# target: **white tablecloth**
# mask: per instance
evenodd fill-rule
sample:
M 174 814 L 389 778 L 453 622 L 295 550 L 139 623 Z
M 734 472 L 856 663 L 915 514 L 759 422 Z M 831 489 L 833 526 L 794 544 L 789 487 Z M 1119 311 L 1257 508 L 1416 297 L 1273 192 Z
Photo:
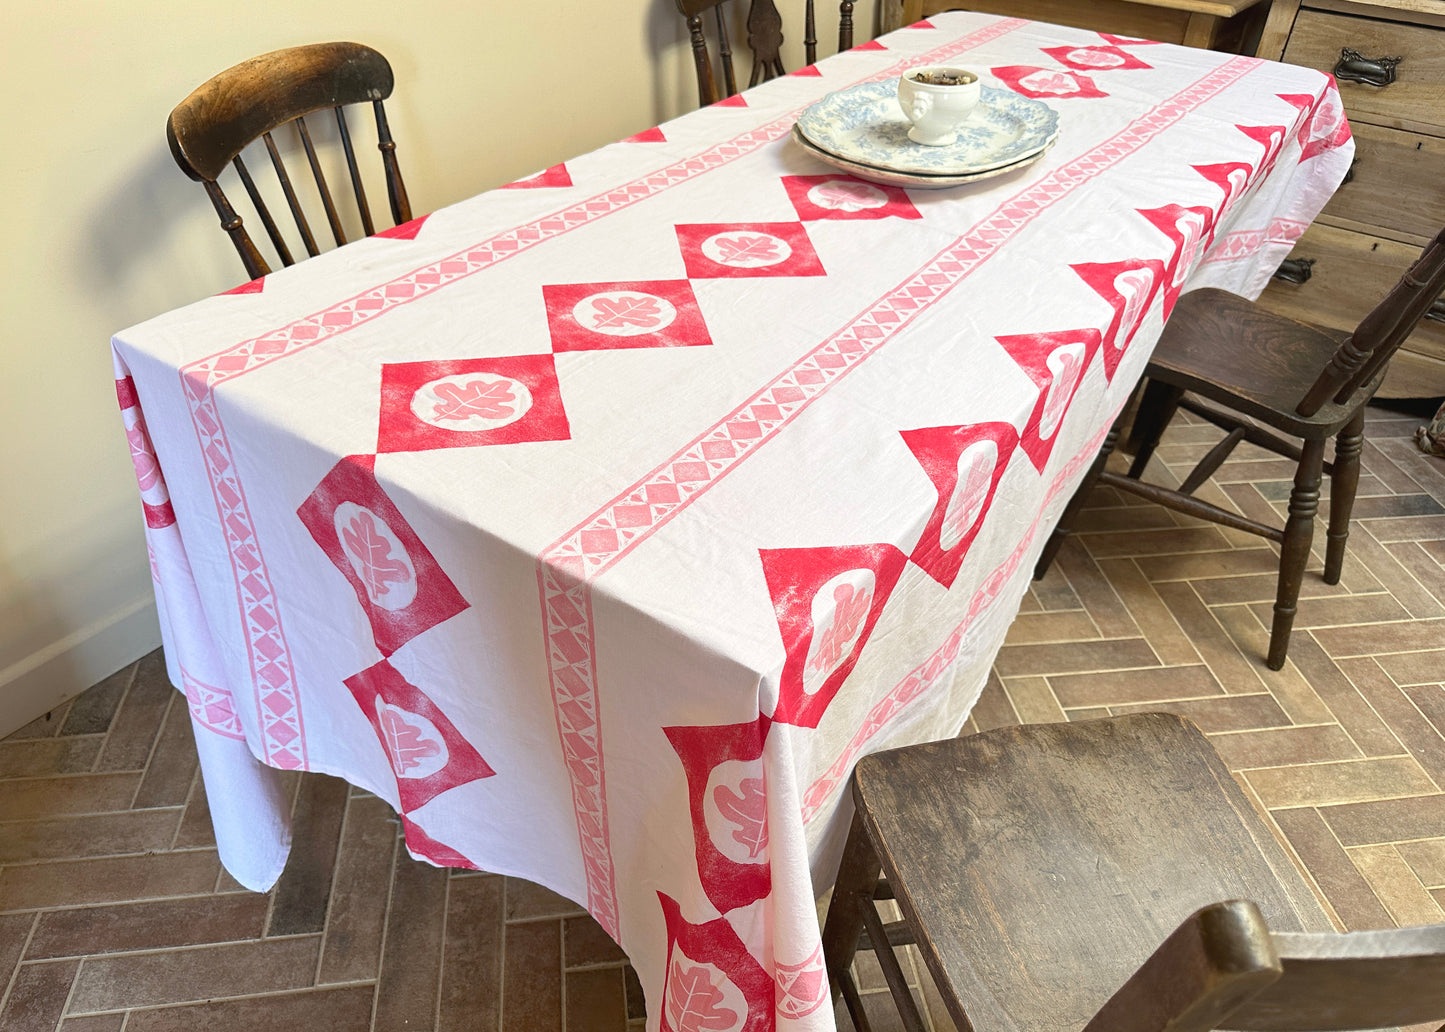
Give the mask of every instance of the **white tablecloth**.
M 648 995 L 650 1029 L 830 1028 L 813 895 L 830 881 L 844 830 L 846 773 L 863 752 L 957 732 L 977 696 L 1044 539 L 1138 375 L 1181 288 L 1211 284 L 1254 296 L 1339 181 L 1353 149 L 1333 82 L 1311 70 L 978 14 L 941 15 L 637 136 L 118 334 L 114 341 L 118 389 L 141 488 L 171 677 L 188 694 L 222 858 L 241 883 L 264 890 L 281 872 L 290 836 L 272 767 L 326 771 L 375 792 L 399 809 L 414 856 L 530 878 L 583 903 L 631 956 Z M 946 192 L 877 187 L 829 171 L 787 139 L 795 115 L 825 92 L 947 60 L 1056 107 L 1063 132 L 1045 159 L 1020 172 Z

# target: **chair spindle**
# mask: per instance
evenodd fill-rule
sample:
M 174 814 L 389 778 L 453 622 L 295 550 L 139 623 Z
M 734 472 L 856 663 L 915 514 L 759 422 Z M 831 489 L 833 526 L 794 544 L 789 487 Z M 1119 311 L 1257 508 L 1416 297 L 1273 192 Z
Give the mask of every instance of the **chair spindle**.
M 319 252 L 316 242 L 278 149 L 270 132 L 265 132 L 262 136 L 286 200 L 309 255 L 316 256 Z
M 842 0 L 840 5 L 839 40 L 839 51 L 844 51 L 852 48 L 854 31 L 853 20 L 853 12 L 854 4 L 853 0 Z
M 338 106 L 334 108 L 340 137 L 346 158 L 354 194 L 362 221 L 364 233 L 368 236 L 372 235 L 375 231 L 356 158 L 343 107 Z
M 805 35 L 804 42 L 806 63 L 810 65 L 815 64 L 817 59 L 817 42 L 814 0 L 807 0 L 805 11 Z
M 719 61 L 723 69 L 725 90 L 727 97 L 738 93 L 732 60 L 730 42 L 723 10 L 723 5 L 719 4 L 714 9 L 719 38 Z
M 396 146 L 390 134 L 389 127 L 381 99 L 373 101 L 378 133 L 378 148 L 382 155 L 392 215 L 396 225 L 411 221 L 412 217 L 408 196 L 401 175 L 400 166 L 395 154 Z
M 283 264 L 287 266 L 294 264 L 294 259 L 267 206 L 262 198 L 248 169 L 238 153 L 232 162 L 253 205 L 262 221 L 264 227 Z
M 252 279 L 268 274 L 270 269 L 244 227 L 242 218 L 237 214 L 222 190 L 214 181 L 205 181 L 204 186 L 220 219 L 222 227 L 232 241 L 243 261 L 244 266 Z
M 701 14 L 689 16 L 687 20 L 698 83 L 700 106 L 707 106 L 720 100 L 712 70 L 705 37 L 703 32 Z
M 337 210 L 332 198 L 314 146 L 303 116 L 295 120 L 311 170 L 319 192 L 327 219 L 337 246 L 343 245 L 346 241 Z

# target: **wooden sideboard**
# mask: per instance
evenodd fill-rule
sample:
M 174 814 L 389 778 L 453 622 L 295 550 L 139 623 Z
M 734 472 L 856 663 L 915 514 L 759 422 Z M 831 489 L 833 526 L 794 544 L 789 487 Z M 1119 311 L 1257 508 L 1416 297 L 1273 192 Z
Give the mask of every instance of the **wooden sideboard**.
M 1273 281 L 1261 300 L 1272 309 L 1333 330 L 1350 331 L 1418 255 L 1421 247 L 1445 222 L 1445 3 L 1438 0 L 1274 0 L 1258 49 L 1258 56 L 1313 67 L 1335 74 L 1356 142 L 1356 164 L 1347 180 L 1291 253 L 1291 261 L 1314 261 L 1304 282 Z M 1380 394 L 1384 397 L 1432 397 L 1445 395 L 1445 305 L 1438 305 L 1396 355 Z
M 963 9 L 1015 16 L 1087 29 L 1200 47 L 1238 51 L 1252 48 L 1252 33 L 1257 33 L 1265 10 L 1261 0 L 879 0 L 880 27 L 886 32 L 947 10 Z

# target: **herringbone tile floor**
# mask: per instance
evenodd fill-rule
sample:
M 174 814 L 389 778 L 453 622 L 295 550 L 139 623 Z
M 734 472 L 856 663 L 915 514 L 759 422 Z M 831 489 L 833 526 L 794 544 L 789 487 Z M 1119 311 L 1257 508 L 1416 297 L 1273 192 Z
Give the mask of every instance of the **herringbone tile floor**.
M 623 956 L 576 906 L 522 880 L 429 868 L 406 857 L 387 805 L 325 776 L 292 779 L 299 833 L 286 874 L 269 895 L 247 893 L 220 870 L 184 706 L 154 654 L 0 743 L 0 1032 L 219 1032 L 302 1026 L 310 1032 L 413 1029 L 618 1030 L 641 1023 L 643 1000 Z M 1408 439 L 1422 418 L 1373 409 L 1350 555 L 1341 586 L 1329 587 L 1311 570 L 1287 667 L 1275 674 L 1262 665 L 1277 557 L 1272 545 L 1100 489 L 1050 575 L 1031 589 L 967 732 L 1017 721 L 1050 721 L 1162 707 L 1184 713 L 1204 727 L 1251 797 L 1269 814 L 1345 928 L 1445 922 L 1445 471 L 1445 462 L 1416 452 Z M 1289 464 L 1245 446 L 1200 493 L 1250 515 L 1280 510 L 1288 492 Z M 1219 435 L 1198 424 L 1173 428 L 1149 475 L 1174 478 Z M 860 959 L 860 978 L 882 1029 L 897 1027 L 875 966 Z M 935 1005 L 938 1032 L 950 1026 Z

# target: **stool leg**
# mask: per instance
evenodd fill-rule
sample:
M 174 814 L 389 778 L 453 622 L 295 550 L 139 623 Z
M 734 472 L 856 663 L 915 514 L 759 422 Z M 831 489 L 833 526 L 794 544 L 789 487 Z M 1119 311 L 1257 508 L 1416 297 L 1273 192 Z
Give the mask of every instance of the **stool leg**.
M 1327 548 L 1323 581 L 1335 585 L 1340 580 L 1350 524 L 1351 513 L 1359 479 L 1360 455 L 1362 449 L 1364 413 L 1362 408 L 1336 436 L 1331 481 L 1330 515 L 1327 533 Z
M 857 903 L 860 898 L 871 898 L 877 886 L 881 870 L 881 864 L 871 844 L 860 816 L 855 811 L 825 921 L 822 939 L 825 968 L 829 978 L 834 1002 L 845 987 L 853 988 L 849 972 L 863 928 L 863 920 Z M 851 1013 L 853 1001 L 848 1000 Z
M 1289 514 L 1284 533 L 1280 569 L 1267 664 L 1270 669 L 1279 670 L 1283 665 L 1296 612 L 1299 593 L 1313 535 L 1313 522 L 1318 509 L 1325 442 L 1321 440 L 1305 441 L 1289 502 Z

